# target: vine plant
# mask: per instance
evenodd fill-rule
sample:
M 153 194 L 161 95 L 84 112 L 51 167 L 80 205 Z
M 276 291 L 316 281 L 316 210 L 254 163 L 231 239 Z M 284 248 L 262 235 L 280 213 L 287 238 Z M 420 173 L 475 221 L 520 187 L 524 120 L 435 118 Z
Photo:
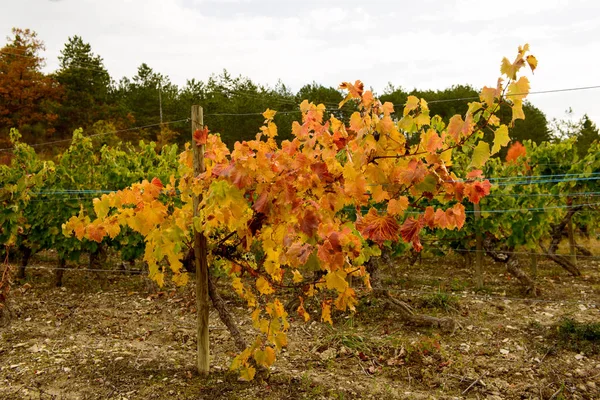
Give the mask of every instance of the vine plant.
M 231 152 L 217 135 L 210 134 L 207 128 L 195 132 L 192 146 L 205 145 L 206 172 L 194 177 L 190 144 L 180 157 L 180 178 L 171 177 L 167 182 L 155 178 L 94 200 L 95 220 L 83 212 L 64 224 L 64 233 L 101 242 L 106 235 L 114 239 L 125 225 L 143 235 L 146 242 L 144 259 L 148 263 L 150 277 L 162 285 L 168 272 L 173 281 L 181 285 L 189 282 L 180 262 L 194 226 L 209 239 L 209 265 L 228 274 L 233 289 L 246 303 L 257 333 L 255 340 L 234 359 L 231 368 L 239 371 L 243 379 L 253 379 L 257 366 L 268 367 L 274 362 L 277 352 L 286 346 L 290 318 L 279 296 L 283 288 L 298 288 L 302 292 L 296 312 L 305 322 L 313 318 L 332 324 L 332 312 L 354 310 L 357 300 L 357 290 L 369 290 L 371 284 L 364 264 L 384 245 L 402 240 L 418 251 L 422 248 L 420 233 L 423 229 L 460 229 L 466 220 L 463 199 L 476 203 L 489 192 L 490 184 L 483 176 L 481 168 L 489 158 L 509 142 L 509 129 L 495 114 L 502 102 L 512 106 L 513 120 L 523 118 L 522 103 L 529 89 L 528 78 L 518 75 L 522 67 L 536 68 L 537 62 L 527 45 L 519 48 L 515 61 L 503 60 L 500 68 L 503 75 L 494 87 L 483 87 L 479 101 L 471 102 L 465 116 L 455 115 L 446 126 L 438 116 L 430 117 L 427 102 L 412 95 L 395 121 L 393 104 L 380 102 L 358 81 L 339 86 L 348 93 L 340 106 L 352 100 L 359 108 L 346 123 L 332 116 L 325 118 L 325 107 L 304 101 L 301 105 L 302 123 L 294 122 L 292 127 L 293 139 L 278 144 L 274 110 L 264 111 L 265 122 L 254 140 L 235 143 Z M 473 149 L 468 173 L 461 178 L 452 171 L 453 155 Z M 193 217 L 192 198 L 201 194 L 199 217 Z M 483 140 L 485 129 L 494 133 L 492 146 Z M 312 311 L 305 299 L 318 299 L 319 308 Z M 364 284 L 354 287 L 349 284 L 350 277 L 360 278 Z M 406 138 L 420 136 L 419 143 L 411 146 Z M 424 206 L 428 199 L 438 199 L 439 206 Z M 384 203 L 383 209 L 374 206 Z

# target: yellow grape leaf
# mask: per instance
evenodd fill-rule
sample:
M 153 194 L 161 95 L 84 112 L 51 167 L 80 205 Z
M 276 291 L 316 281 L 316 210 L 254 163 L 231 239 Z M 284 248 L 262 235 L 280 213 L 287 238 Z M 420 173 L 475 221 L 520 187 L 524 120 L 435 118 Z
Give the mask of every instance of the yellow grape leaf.
M 272 337 L 272 341 L 275 345 L 278 350 L 280 350 L 288 345 L 288 341 L 287 336 L 284 332 L 278 332 Z
M 510 84 L 508 88 L 507 95 L 511 100 L 518 99 L 524 99 L 527 95 L 529 93 L 530 85 L 528 78 L 523 76 L 516 81 Z
M 324 322 L 328 322 L 332 327 L 333 323 L 333 322 L 331 318 L 331 300 L 324 300 L 322 304 L 322 308 L 321 321 Z
M 351 288 L 348 287 L 344 292 L 340 293 L 338 297 L 335 302 L 335 305 L 337 309 L 344 311 L 348 308 L 353 311 L 355 310 L 355 306 L 357 302 L 355 291 Z
M 416 129 L 416 125 L 413 118 L 407 115 L 403 117 L 398 121 L 398 129 L 402 130 L 403 131 L 411 133 L 415 131 Z
M 268 295 L 274 293 L 274 289 L 271 286 L 267 280 L 262 277 L 259 277 L 256 282 L 256 287 L 260 293 L 264 295 Z
M 183 286 L 187 284 L 189 280 L 189 276 L 188 274 L 184 272 L 185 273 L 177 273 L 173 275 L 172 279 L 175 284 L 179 286 Z
M 440 152 L 440 161 L 443 161 L 445 166 L 450 167 L 448 166 L 452 166 L 452 157 L 453 149 L 449 149 L 445 151 L 444 150 L 441 154 Z
M 503 124 L 495 131 L 494 135 L 495 135 L 491 152 L 492 155 L 497 153 L 501 148 L 507 145 L 510 141 L 508 127 Z
M 276 114 L 276 111 L 271 109 L 267 108 L 267 110 L 262 114 L 265 119 L 266 120 L 268 121 L 273 119 Z
M 348 287 L 348 283 L 346 280 L 347 275 L 345 271 L 339 269 L 335 271 L 331 271 L 327 274 L 325 278 L 328 289 L 334 289 L 341 293 L 345 292 Z
M 382 185 L 372 185 L 370 189 L 373 201 L 378 202 L 383 202 L 390 199 L 390 194 L 385 190 L 384 190 Z
M 113 239 L 120 233 L 121 229 L 118 221 L 116 217 L 115 218 L 111 218 L 108 222 L 107 220 L 104 226 L 105 229 L 110 238 Z
M 239 369 L 240 373 L 240 379 L 244 381 L 251 381 L 253 380 L 256 373 L 256 369 L 252 366 L 246 367 L 247 366 L 243 366 Z
M 418 108 L 420 102 L 418 97 L 411 95 L 408 98 L 404 108 L 403 115 L 405 116 L 409 114 L 412 111 Z
M 418 116 L 415 117 L 414 121 L 417 127 L 420 128 L 425 125 L 429 125 L 430 124 L 430 120 L 429 111 L 420 112 Z
M 106 217 L 107 216 L 110 209 L 109 201 L 110 201 L 108 196 L 104 195 L 103 194 L 102 198 L 95 198 L 93 201 L 94 212 L 96 213 L 97 218 L 102 219 Z
M 264 267 L 267 273 L 271 276 L 273 280 L 277 281 L 281 281 L 282 277 L 279 259 L 281 254 L 279 249 L 272 248 L 268 246 L 265 251 L 267 257 L 264 263 Z
M 293 275 L 293 282 L 295 283 L 299 283 L 303 281 L 304 279 L 302 275 L 299 271 L 295 269 L 295 270 L 292 271 Z
M 268 309 L 272 310 L 272 311 L 268 313 L 273 317 L 278 317 L 285 318 L 287 315 L 285 308 L 283 304 L 279 299 L 274 299 L 276 300 L 272 303 L 267 304 Z
M 516 74 L 519 68 L 511 63 L 505 56 L 502 60 L 500 69 L 501 73 L 505 75 L 510 79 L 516 79 Z
M 255 350 L 254 354 L 254 358 L 257 364 L 266 368 L 268 368 L 274 363 L 275 359 L 275 351 L 272 347 L 268 346 L 263 350 L 259 349 Z
M 349 161 L 344 167 L 343 175 L 344 179 L 344 190 L 347 195 L 356 199 L 364 199 L 367 188 L 367 183 L 363 173 L 359 170 L 355 169 L 354 164 Z
M 490 156 L 490 150 L 489 145 L 486 141 L 481 140 L 475 148 L 472 155 L 472 160 L 470 166 L 473 167 L 478 168 L 482 166 L 486 163 Z
M 531 55 L 528 55 L 526 59 L 526 60 L 532 71 L 532 73 L 534 72 L 537 67 L 538 63 L 538 62 L 535 56 Z

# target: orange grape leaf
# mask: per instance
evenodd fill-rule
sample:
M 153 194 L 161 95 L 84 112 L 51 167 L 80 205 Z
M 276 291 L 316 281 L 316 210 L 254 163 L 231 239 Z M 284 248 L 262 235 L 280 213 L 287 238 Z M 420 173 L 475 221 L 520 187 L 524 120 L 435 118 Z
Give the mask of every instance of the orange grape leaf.
M 481 198 L 489 194 L 491 185 L 488 179 L 484 181 L 478 181 L 464 184 L 464 192 L 468 199 L 474 204 L 478 204 Z
M 444 229 L 448 228 L 450 222 L 446 213 L 442 209 L 438 209 L 435 211 L 434 220 L 434 225 L 440 228 Z
M 486 103 L 488 107 L 492 107 L 494 103 L 498 93 L 497 88 L 492 88 L 485 86 L 484 87 L 481 91 L 480 96 L 480 100 Z
M 404 241 L 408 243 L 412 243 L 413 247 L 416 251 L 420 251 L 422 249 L 422 245 L 420 241 L 419 234 L 423 226 L 423 222 L 421 218 L 417 218 L 409 217 L 404 222 L 400 229 L 400 233 Z
M 380 216 L 376 209 L 372 207 L 365 216 L 359 216 L 356 222 L 356 227 L 363 237 L 370 239 L 381 245 L 387 240 L 396 241 L 398 237 L 398 232 L 400 228 L 396 220 L 393 216 L 386 214 Z
M 527 153 L 526 149 L 521 143 L 517 141 L 509 148 L 506 158 L 507 163 L 512 163 L 516 162 L 517 159 L 522 156 L 525 157 Z
M 423 224 L 433 229 L 435 226 L 435 212 L 433 207 L 432 206 L 427 206 L 423 215 Z
M 299 296 L 300 302 L 300 304 L 298 308 L 297 307 L 297 312 L 304 320 L 306 322 L 310 319 L 310 315 L 307 312 L 304 307 L 304 301 L 303 297 Z
M 298 242 L 294 242 L 288 249 L 285 254 L 289 262 L 292 266 L 299 267 L 305 264 L 312 253 L 314 249 L 310 244 Z
M 433 129 L 429 129 L 426 133 L 422 135 L 421 144 L 426 151 L 432 154 L 436 153 L 439 150 L 443 148 L 443 141 L 436 131 Z
M 466 175 L 467 180 L 468 179 L 471 179 L 478 178 L 483 176 L 483 171 L 478 169 L 476 169 L 471 171 Z
M 460 203 L 457 203 L 451 208 L 445 211 L 449 219 L 453 219 L 453 223 L 458 229 L 462 228 L 466 220 L 466 215 L 464 206 Z
M 393 199 L 389 200 L 387 207 L 387 213 L 394 216 L 402 214 L 408 207 L 409 205 L 409 201 L 407 197 L 405 196 L 401 196 L 401 197 L 397 199 Z
M 361 81 L 357 80 L 354 84 L 347 82 L 343 82 L 339 87 L 340 89 L 349 91 L 345 99 L 340 102 L 339 105 L 340 108 L 348 101 L 352 99 L 357 99 L 361 98 L 364 89 L 364 85 Z
M 392 114 L 394 111 L 394 107 L 393 103 L 389 102 L 384 102 L 383 106 L 382 104 L 382 109 L 385 116 Z
M 468 131 L 467 123 L 464 121 L 460 115 L 454 115 L 450 120 L 448 124 L 447 131 L 448 135 L 452 137 L 456 142 L 459 142 L 461 138 L 461 134 L 465 135 Z
M 86 229 L 86 236 L 91 240 L 95 241 L 99 243 L 102 242 L 103 239 L 106 234 L 106 230 L 105 230 L 104 226 L 94 223 L 92 224 L 88 225 Z
M 195 142 L 197 146 L 205 145 L 207 143 L 207 139 L 209 131 L 209 130 L 205 125 L 204 129 L 196 129 L 193 135 L 193 139 Z

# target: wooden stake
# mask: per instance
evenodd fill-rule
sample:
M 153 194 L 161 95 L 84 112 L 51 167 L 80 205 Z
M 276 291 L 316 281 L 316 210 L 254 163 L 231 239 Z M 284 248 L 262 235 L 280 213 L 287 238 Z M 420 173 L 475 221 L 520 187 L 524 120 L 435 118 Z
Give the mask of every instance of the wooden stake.
M 480 204 L 474 204 L 474 213 L 476 228 L 476 252 L 475 275 L 475 279 L 476 287 L 480 290 L 483 286 L 482 266 L 483 262 L 483 239 L 479 223 L 481 216 Z
M 206 238 L 203 233 L 197 232 L 194 226 L 193 230 L 194 236 L 194 258 L 196 269 L 196 289 L 197 327 L 197 336 L 198 372 L 202 375 L 207 375 L 209 371 L 209 334 L 208 327 L 209 305 L 208 269 L 207 258 L 207 247 Z M 198 146 L 193 139 L 193 135 L 195 131 L 203 128 L 203 108 L 194 104 L 191 109 L 192 135 L 192 142 L 194 169 L 194 175 L 196 177 L 205 171 L 204 159 L 205 145 Z M 194 217 L 198 217 L 199 213 L 198 207 L 201 201 L 201 196 L 194 196 L 193 201 L 193 205 Z
M 577 261 L 576 254 L 576 247 L 574 235 L 573 223 L 572 218 L 569 218 L 569 220 L 567 224 L 568 232 L 568 238 L 570 253 L 570 260 L 575 266 Z
M 535 279 L 537 276 L 537 254 L 534 252 L 532 252 L 531 255 L 531 273 L 533 278 Z

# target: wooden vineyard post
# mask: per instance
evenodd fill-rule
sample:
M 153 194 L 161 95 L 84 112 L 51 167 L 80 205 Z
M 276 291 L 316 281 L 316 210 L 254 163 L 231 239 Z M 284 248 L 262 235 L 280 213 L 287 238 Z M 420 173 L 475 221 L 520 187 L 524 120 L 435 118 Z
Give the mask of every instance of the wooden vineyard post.
M 531 273 L 533 278 L 535 279 L 537 276 L 537 254 L 534 252 L 532 252 L 531 255 Z
M 481 212 L 479 204 L 474 204 L 474 216 L 476 227 L 476 252 L 475 275 L 475 281 L 477 289 L 481 289 L 483 286 L 482 265 L 483 263 L 483 239 L 481 231 L 479 224 L 480 224 Z
M 570 253 L 570 260 L 572 264 L 576 265 L 577 260 L 576 255 L 576 248 L 575 244 L 574 233 L 572 217 L 568 221 L 567 225 L 568 231 L 568 238 Z
M 209 305 L 208 273 L 207 254 L 207 245 L 206 238 L 203 233 L 198 232 L 194 226 L 193 230 L 194 236 L 194 255 L 196 271 L 196 288 L 197 328 L 197 342 L 198 370 L 201 375 L 206 375 L 209 371 L 209 334 L 208 327 Z M 204 159 L 205 145 L 196 145 L 193 136 L 195 131 L 203 129 L 203 108 L 194 104 L 191 109 L 193 162 L 194 166 L 194 175 L 196 177 L 205 171 Z M 198 207 L 201 200 L 201 196 L 194 196 L 193 203 L 194 217 L 198 217 L 199 213 Z

